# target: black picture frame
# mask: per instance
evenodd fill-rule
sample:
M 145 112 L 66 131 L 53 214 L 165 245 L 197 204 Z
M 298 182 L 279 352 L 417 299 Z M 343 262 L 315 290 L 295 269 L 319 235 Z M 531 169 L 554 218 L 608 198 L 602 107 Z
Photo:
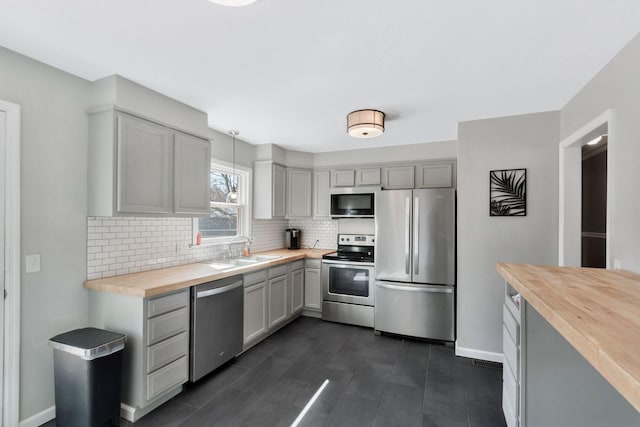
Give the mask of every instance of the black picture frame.
M 492 170 L 489 173 L 489 187 L 490 191 L 489 204 L 489 212 L 490 216 L 526 216 L 526 169 L 522 168 L 520 169 L 514 169 Z

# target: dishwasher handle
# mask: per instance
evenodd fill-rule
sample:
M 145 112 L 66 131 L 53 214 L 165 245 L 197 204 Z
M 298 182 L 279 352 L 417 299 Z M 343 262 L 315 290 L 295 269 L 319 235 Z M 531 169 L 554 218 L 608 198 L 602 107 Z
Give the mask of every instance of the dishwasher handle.
M 243 286 L 243 281 L 237 282 L 232 284 L 204 291 L 200 291 L 196 292 L 196 298 L 199 299 L 221 294 L 237 288 Z

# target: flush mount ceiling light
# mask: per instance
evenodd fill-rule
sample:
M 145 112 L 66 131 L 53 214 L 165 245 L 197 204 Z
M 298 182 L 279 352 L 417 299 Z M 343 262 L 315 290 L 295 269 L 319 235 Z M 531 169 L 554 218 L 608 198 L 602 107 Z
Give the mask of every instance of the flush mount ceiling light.
M 384 124 L 385 114 L 381 111 L 369 109 L 364 109 L 351 112 L 347 117 L 347 131 L 352 137 L 359 138 L 372 138 L 380 135 L 385 131 Z
M 243 6 L 248 5 L 255 2 L 257 0 L 208 0 L 210 1 L 217 4 L 225 6 L 232 6 L 234 7 L 239 6 Z

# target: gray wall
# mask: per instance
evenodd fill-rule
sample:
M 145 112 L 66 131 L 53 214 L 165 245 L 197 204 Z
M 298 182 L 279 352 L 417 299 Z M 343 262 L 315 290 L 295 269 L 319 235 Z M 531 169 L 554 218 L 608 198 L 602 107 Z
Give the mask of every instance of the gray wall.
M 4 49 L 0 47 L 0 98 L 22 106 L 21 193 L 21 225 L 22 261 L 26 254 L 41 254 L 41 272 L 25 274 L 23 261 L 21 280 L 21 330 L 20 419 L 25 419 L 54 405 L 52 351 L 48 346 L 48 339 L 56 334 L 86 325 L 88 320 L 88 306 L 87 291 L 82 287 L 86 274 L 86 225 L 87 120 L 85 112 L 87 105 L 89 86 L 88 82 Z
M 613 185 L 613 194 L 609 194 L 613 201 L 611 240 L 612 244 L 612 258 L 620 260 L 623 269 L 640 272 L 640 210 L 640 198 L 638 194 L 637 184 L 640 180 L 640 169 L 637 164 L 640 157 L 640 80 L 640 35 L 638 35 L 600 72 L 561 110 L 561 139 L 566 138 L 609 108 L 613 108 L 612 119 L 609 128 L 610 179 Z
M 498 261 L 557 265 L 558 195 L 558 151 L 559 111 L 459 123 L 458 132 L 458 267 L 458 328 L 457 347 L 498 355 L 502 354 L 502 310 L 504 282 L 496 272 L 494 264 Z M 489 217 L 489 170 L 527 168 L 527 215 L 523 217 Z

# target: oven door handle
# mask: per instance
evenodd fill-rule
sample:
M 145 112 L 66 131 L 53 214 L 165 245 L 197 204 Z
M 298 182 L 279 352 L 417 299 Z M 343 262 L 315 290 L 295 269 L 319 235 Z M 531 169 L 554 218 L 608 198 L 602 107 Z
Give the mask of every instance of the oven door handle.
M 321 264 L 328 264 L 333 265 L 337 267 L 345 267 L 345 268 L 361 266 L 364 267 L 372 267 L 375 265 L 374 263 L 353 261 L 354 262 L 323 259 Z

